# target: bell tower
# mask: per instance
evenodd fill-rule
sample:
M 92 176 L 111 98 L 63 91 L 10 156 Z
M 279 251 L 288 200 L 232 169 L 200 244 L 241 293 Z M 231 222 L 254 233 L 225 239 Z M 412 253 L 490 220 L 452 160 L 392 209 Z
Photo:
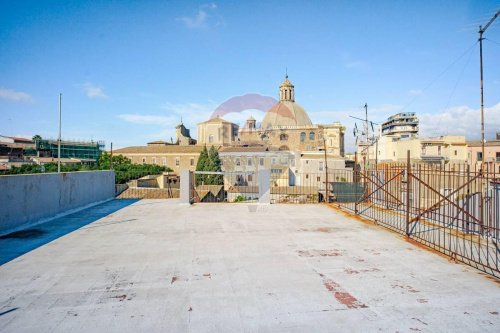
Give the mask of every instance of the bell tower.
M 294 96 L 294 85 L 288 80 L 288 76 L 286 73 L 285 79 L 279 88 L 280 92 L 280 101 L 289 101 L 293 102 L 295 101 Z

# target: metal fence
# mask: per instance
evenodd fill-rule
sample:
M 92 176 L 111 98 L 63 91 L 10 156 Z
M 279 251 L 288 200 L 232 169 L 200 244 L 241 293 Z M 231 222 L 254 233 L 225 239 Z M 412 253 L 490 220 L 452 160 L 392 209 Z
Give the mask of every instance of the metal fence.
M 494 276 L 500 277 L 500 251 L 498 242 L 500 238 L 500 180 L 494 170 L 465 167 L 407 163 L 388 165 L 374 169 L 352 171 L 352 183 L 343 187 L 339 193 L 334 184 L 330 185 L 337 198 L 352 198 L 352 200 L 337 200 L 335 204 L 341 208 L 374 221 L 433 249 L 449 256 L 455 260 L 463 262 Z
M 196 171 L 192 174 L 190 198 L 191 196 L 191 202 L 198 203 L 236 202 L 256 202 L 259 197 L 258 171 L 252 172 L 214 172 Z

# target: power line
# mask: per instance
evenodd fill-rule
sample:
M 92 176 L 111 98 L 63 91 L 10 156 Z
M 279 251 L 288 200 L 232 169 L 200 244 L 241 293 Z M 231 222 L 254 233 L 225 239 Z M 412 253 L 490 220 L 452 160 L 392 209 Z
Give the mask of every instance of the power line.
M 500 43 L 490 39 L 486 38 L 483 39 L 486 40 L 495 44 L 500 45 Z
M 461 59 L 467 54 L 475 47 L 478 42 L 477 40 L 473 45 L 472 45 L 464 52 L 458 57 L 450 64 L 440 73 L 433 79 L 422 89 L 422 93 L 426 91 L 429 88 L 439 79 Z M 415 102 L 422 94 L 416 96 L 399 111 L 401 112 L 407 108 Z
M 472 51 L 474 50 L 471 50 L 468 58 L 461 71 L 460 72 L 456 82 L 451 92 L 445 107 L 445 111 L 448 107 L 459 83 L 461 80 L 462 76 L 472 57 L 473 52 Z

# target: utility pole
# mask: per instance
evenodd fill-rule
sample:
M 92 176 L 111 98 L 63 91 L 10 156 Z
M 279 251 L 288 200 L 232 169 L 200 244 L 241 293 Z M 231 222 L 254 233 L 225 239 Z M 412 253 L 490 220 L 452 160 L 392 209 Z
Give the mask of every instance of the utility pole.
M 113 170 L 113 144 L 111 141 L 111 145 L 110 160 L 110 170 Z
M 479 25 L 479 32 L 480 54 L 480 99 L 481 121 L 481 142 L 482 150 L 481 171 L 484 172 L 485 152 L 485 148 L 484 125 L 484 107 L 483 84 L 483 61 L 482 48 L 483 34 L 496 18 L 500 15 L 500 11 L 497 11 L 487 24 L 483 27 Z
M 327 154 L 326 144 L 326 140 L 324 136 L 323 135 L 324 150 L 324 154 L 325 172 L 325 196 L 324 201 L 327 203 L 329 203 L 329 192 L 328 173 Z
M 58 173 L 62 172 L 61 171 L 61 130 L 62 112 L 61 106 L 62 102 L 62 93 L 60 93 L 59 96 L 59 126 L 58 145 Z

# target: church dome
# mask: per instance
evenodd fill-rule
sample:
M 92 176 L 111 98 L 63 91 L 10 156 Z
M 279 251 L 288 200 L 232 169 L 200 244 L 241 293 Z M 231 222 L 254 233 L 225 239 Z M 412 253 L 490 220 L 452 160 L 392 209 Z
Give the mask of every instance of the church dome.
M 306 112 L 299 104 L 295 103 L 294 96 L 294 85 L 288 80 L 288 76 L 286 76 L 284 81 L 280 86 L 280 101 L 267 111 L 262 123 L 262 129 L 268 129 L 278 125 L 278 127 L 285 126 L 309 126 L 313 124 Z

